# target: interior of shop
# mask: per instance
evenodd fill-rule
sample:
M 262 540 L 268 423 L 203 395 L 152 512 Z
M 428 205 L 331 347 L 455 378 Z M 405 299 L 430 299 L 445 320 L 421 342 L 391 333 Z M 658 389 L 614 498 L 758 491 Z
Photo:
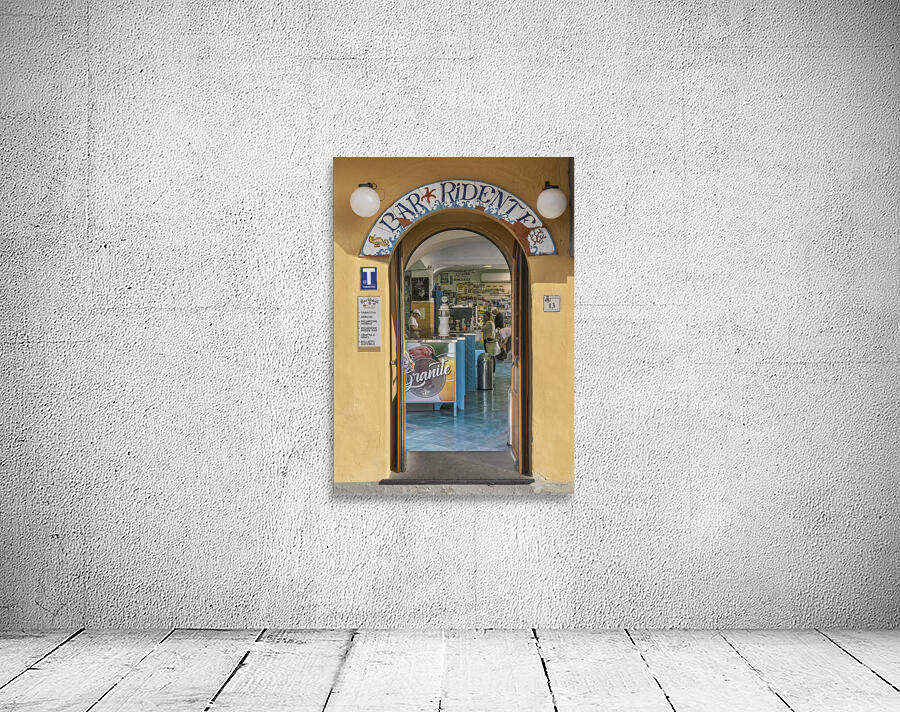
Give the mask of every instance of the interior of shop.
M 404 281 L 406 378 L 406 449 L 411 452 L 460 451 L 509 451 L 509 395 L 512 354 L 512 329 L 511 280 L 509 266 L 500 250 L 487 238 L 467 230 L 449 230 L 430 237 L 417 247 L 407 262 Z

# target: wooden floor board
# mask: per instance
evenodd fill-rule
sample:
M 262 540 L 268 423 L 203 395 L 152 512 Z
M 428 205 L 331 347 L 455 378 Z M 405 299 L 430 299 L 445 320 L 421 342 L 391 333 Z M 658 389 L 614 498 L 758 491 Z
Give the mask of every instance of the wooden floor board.
M 14 678 L 76 634 L 76 629 L 61 630 L 40 632 L 32 631 L 0 631 L 0 690 Z
M 446 653 L 441 712 L 553 712 L 554 706 L 535 638 L 530 630 L 486 630 L 482 631 L 455 631 L 446 633 Z
M 261 631 L 176 630 L 162 642 L 92 708 L 90 712 L 148 712 L 157 710 L 202 712 L 239 664 Z
M 747 659 L 781 695 L 795 712 L 900 712 L 900 693 L 887 684 L 816 631 L 728 631 L 723 633 Z
M 900 630 L 877 630 L 863 631 L 841 630 L 827 630 L 821 632 L 847 653 L 878 675 L 894 688 L 900 691 Z
M 277 631 L 266 631 L 261 639 L 253 644 L 244 662 L 217 696 L 212 709 L 218 712 L 322 712 L 351 640 L 351 631 Z
M 677 712 L 786 712 L 787 707 L 750 666 L 739 656 L 717 631 L 670 631 L 632 631 L 630 635 Z
M 26 671 L 0 690 L 0 712 L 84 712 L 118 682 L 167 635 L 167 631 L 85 631 L 76 636 Z
M 615 710 L 619 712 L 671 712 L 671 708 L 662 691 L 628 635 L 622 630 L 607 631 L 537 630 L 537 636 L 545 663 L 558 712 L 579 712 L 583 710 Z
M 583 631 L 561 630 L 403 631 L 225 631 L 218 630 L 86 631 L 41 633 L 0 633 L 0 712 L 324 712 L 572 712 L 609 710 L 632 712 L 900 712 L 900 631 Z
M 324 710 L 328 712 L 366 711 L 371 712 L 410 712 L 423 710 L 434 711 L 438 709 L 443 651 L 443 633 L 439 631 L 364 631 L 356 634 Z

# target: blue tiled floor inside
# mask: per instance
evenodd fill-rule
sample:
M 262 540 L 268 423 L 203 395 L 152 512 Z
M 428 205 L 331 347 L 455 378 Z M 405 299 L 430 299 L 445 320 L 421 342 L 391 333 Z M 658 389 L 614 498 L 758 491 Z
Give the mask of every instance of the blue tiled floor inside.
M 452 405 L 445 405 L 438 411 L 407 411 L 406 446 L 409 451 L 439 451 L 506 450 L 508 435 L 508 392 L 510 384 L 511 367 L 510 362 L 497 362 L 494 377 L 494 388 L 490 391 L 475 391 L 466 394 L 464 410 L 460 410 L 454 419 Z

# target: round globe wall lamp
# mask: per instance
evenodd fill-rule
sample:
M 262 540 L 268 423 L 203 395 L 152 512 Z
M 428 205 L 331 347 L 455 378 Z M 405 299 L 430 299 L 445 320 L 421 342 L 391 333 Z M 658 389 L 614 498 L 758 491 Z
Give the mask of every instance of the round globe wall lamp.
M 379 196 L 374 189 L 376 186 L 372 183 L 362 183 L 351 193 L 350 200 L 350 206 L 354 213 L 361 217 L 370 217 L 376 214 L 380 207 L 381 201 Z
M 556 185 L 552 185 L 546 180 L 545 185 L 537 200 L 537 210 L 543 218 L 552 219 L 559 218 L 567 208 L 567 199 L 564 193 Z

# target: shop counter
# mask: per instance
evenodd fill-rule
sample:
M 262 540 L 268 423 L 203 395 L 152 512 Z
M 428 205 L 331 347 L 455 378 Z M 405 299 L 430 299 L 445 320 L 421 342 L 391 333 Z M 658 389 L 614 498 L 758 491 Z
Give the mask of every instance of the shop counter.
M 455 343 L 456 351 L 456 364 L 457 368 L 456 377 L 456 401 L 457 407 L 461 410 L 465 410 L 466 381 L 469 370 L 466 357 L 466 342 L 465 338 L 458 338 Z
M 467 392 L 474 392 L 477 386 L 476 369 L 476 358 L 475 351 L 476 333 L 464 333 L 465 345 L 465 388 Z

